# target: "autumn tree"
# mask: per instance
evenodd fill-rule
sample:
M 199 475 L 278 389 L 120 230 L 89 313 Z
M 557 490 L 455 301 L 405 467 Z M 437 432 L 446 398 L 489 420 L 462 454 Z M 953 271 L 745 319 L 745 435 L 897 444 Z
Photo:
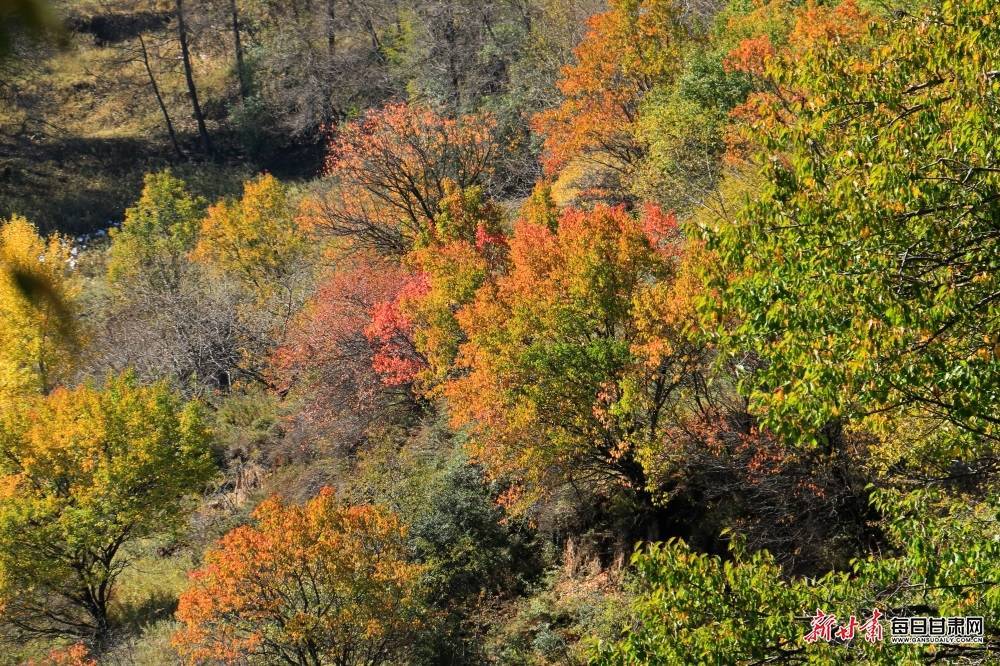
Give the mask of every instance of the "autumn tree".
M 72 369 L 78 341 L 78 327 L 75 317 L 77 290 L 70 276 L 71 250 L 67 241 L 56 234 L 44 240 L 32 224 L 22 217 L 14 216 L 0 225 L 0 397 L 8 397 L 29 392 L 44 392 L 50 389 Z
M 635 166 L 645 154 L 645 148 L 637 135 L 637 122 L 644 97 L 657 86 L 670 81 L 677 74 L 686 42 L 693 38 L 693 25 L 686 24 L 680 7 L 671 0 L 614 0 L 608 11 L 594 15 L 588 21 L 588 32 L 575 50 L 575 62 L 564 68 L 558 86 L 562 99 L 560 105 L 533 116 L 532 125 L 544 138 L 543 164 L 549 174 L 554 174 L 575 159 L 581 158 L 626 180 Z
M 416 239 L 426 234 L 446 194 L 445 183 L 450 180 L 460 188 L 487 185 L 499 147 L 493 119 L 487 115 L 469 115 L 454 119 L 445 118 L 428 109 L 406 104 L 393 104 L 366 113 L 360 120 L 342 126 L 332 138 L 325 168 L 335 186 L 307 204 L 306 217 L 317 228 L 337 236 L 346 236 L 381 252 L 400 255 L 408 251 Z
M 864 52 L 872 46 L 868 26 L 874 17 L 852 0 L 824 4 L 810 3 L 796 7 L 785 0 L 773 0 L 756 6 L 747 12 L 730 12 L 724 27 L 730 36 L 719 45 L 728 49 L 720 64 L 730 80 L 745 79 L 747 85 L 742 100 L 729 108 L 730 125 L 724 130 L 727 162 L 752 170 L 756 141 L 745 131 L 750 127 L 762 128 L 790 122 L 795 113 L 792 103 L 801 103 L 808 98 L 808 85 L 800 86 L 790 74 L 806 59 L 819 52 L 833 50 Z
M 0 596 L 3 604 L 0 619 L 21 636 L 74 636 L 102 648 L 111 629 L 110 605 L 118 577 L 129 564 L 123 553 L 128 544 L 179 525 L 184 519 L 184 497 L 199 490 L 213 473 L 210 439 L 200 407 L 193 403 L 186 404 L 164 384 L 140 387 L 130 376 L 110 379 L 103 388 L 57 389 L 48 395 L 26 399 L 0 416 L 0 469 L 3 491 L 0 501 Z
M 981 445 L 998 441 L 998 350 L 995 327 L 998 299 L 997 181 L 995 132 L 997 78 L 986 64 L 998 56 L 997 9 L 988 2 L 943 5 L 894 22 L 857 24 L 846 11 L 822 14 L 834 28 L 816 32 L 817 17 L 804 15 L 796 29 L 813 36 L 811 49 L 773 58 L 768 71 L 795 97 L 761 99 L 744 134 L 768 182 L 735 223 L 709 231 L 724 263 L 717 285 L 723 289 L 717 310 L 738 323 L 727 338 L 730 348 L 753 351 L 765 364 L 748 387 L 754 405 L 776 427 L 809 440 L 827 423 L 879 413 L 931 419 L 970 438 L 974 458 L 985 454 Z
M 597 488 L 627 487 L 641 496 L 648 491 L 642 453 L 660 438 L 665 406 L 681 398 L 700 362 L 702 351 L 684 341 L 682 320 L 660 319 L 671 296 L 678 244 L 674 219 L 651 206 L 640 219 L 619 208 L 598 207 L 590 212 L 570 210 L 562 214 L 555 229 L 522 219 L 510 239 L 510 272 L 480 289 L 472 303 L 458 312 L 458 320 L 469 341 L 460 348 L 458 363 L 468 373 L 457 377 L 445 388 L 456 426 L 471 427 L 473 456 L 484 463 L 491 474 L 523 487 L 527 501 L 569 480 L 586 480 Z
M 473 299 L 476 289 L 488 278 L 502 271 L 506 256 L 505 217 L 499 206 L 485 198 L 480 187 L 459 188 L 454 182 L 444 182 L 445 195 L 431 223 L 414 242 L 414 248 L 401 259 L 381 256 L 373 251 L 352 249 L 333 255 L 332 266 L 303 311 L 296 318 L 286 340 L 273 356 L 273 367 L 282 384 L 307 396 L 307 413 L 315 423 L 335 429 L 346 444 L 356 443 L 375 422 L 383 422 L 386 415 L 404 413 L 415 405 L 414 397 L 432 394 L 451 371 L 459 344 L 465 340 L 454 313 Z
M 108 264 L 108 277 L 110 282 L 127 291 L 145 288 L 168 291 L 177 289 L 188 264 L 187 254 L 195 244 L 206 205 L 204 200 L 191 194 L 185 183 L 168 171 L 146 174 L 140 199 L 125 212 L 125 218 L 120 228 L 111 232 L 112 242 Z
M 375 354 L 386 351 L 384 338 L 374 336 L 370 329 L 376 309 L 395 302 L 404 286 L 412 279 L 412 273 L 396 260 L 382 257 L 371 251 L 359 251 L 340 256 L 320 279 L 315 292 L 291 323 L 286 338 L 271 356 L 271 370 L 278 385 L 304 397 L 304 415 L 350 448 L 359 442 L 372 425 L 400 409 L 406 410 L 410 405 L 408 386 L 386 384 L 376 369 Z M 408 340 L 392 340 L 393 353 L 403 353 L 397 343 L 406 344 L 409 354 L 413 350 Z
M 308 270 L 306 238 L 299 232 L 296 221 L 296 208 L 287 187 L 271 175 L 267 174 L 245 183 L 242 198 L 236 201 L 222 201 L 210 207 L 201 227 L 197 243 L 192 253 L 194 259 L 223 274 L 233 275 L 245 283 L 261 301 L 277 298 L 285 310 L 294 305 L 299 279 Z
M 98 310 L 92 324 L 94 332 L 88 351 L 91 370 L 116 373 L 130 369 L 143 379 L 155 380 L 168 374 L 192 391 L 206 388 L 227 390 L 240 379 L 262 382 L 263 358 L 270 346 L 274 319 L 255 301 L 273 293 L 271 283 L 265 283 L 266 293 L 246 286 L 245 279 L 257 269 L 264 275 L 265 267 L 253 265 L 243 269 L 217 270 L 215 256 L 223 251 L 213 249 L 207 261 L 195 262 L 189 257 L 198 242 L 205 213 L 206 201 L 191 194 L 188 185 L 168 171 L 147 175 L 140 199 L 127 210 L 121 229 L 112 230 L 107 275 L 113 294 L 106 308 Z M 283 215 L 276 224 L 291 224 L 291 214 L 284 205 L 262 206 L 257 210 L 270 223 L 270 215 Z M 295 241 L 290 232 L 285 231 L 286 245 Z M 235 215 L 227 207 L 227 223 Z M 252 242 L 243 237 L 239 242 L 246 244 Z M 265 234 L 274 230 L 265 226 Z M 303 270 L 300 265 L 289 270 Z M 219 244 L 213 235 L 214 248 Z M 217 236 L 223 233 L 213 228 Z
M 444 182 L 445 195 L 431 224 L 416 241 L 416 245 L 402 260 L 411 273 L 394 300 L 377 304 L 373 311 L 372 324 L 365 330 L 376 349 L 374 365 L 388 384 L 416 383 L 419 391 L 430 394 L 451 375 L 459 346 L 465 339 L 455 312 L 472 301 L 477 291 L 485 282 L 505 272 L 507 255 L 506 218 L 499 206 L 484 197 L 482 188 L 475 186 L 462 189 L 451 180 Z
M 177 615 L 183 626 L 173 641 L 191 664 L 209 660 L 299 664 L 307 666 L 326 664 L 382 664 L 397 658 L 407 639 L 420 625 L 420 566 L 407 561 L 406 531 L 394 513 L 374 505 L 344 506 L 329 487 L 303 506 L 288 506 L 275 497 L 263 502 L 254 512 L 254 524 L 240 527 L 227 534 L 206 556 L 206 565 L 192 574 L 191 586 L 181 597 Z

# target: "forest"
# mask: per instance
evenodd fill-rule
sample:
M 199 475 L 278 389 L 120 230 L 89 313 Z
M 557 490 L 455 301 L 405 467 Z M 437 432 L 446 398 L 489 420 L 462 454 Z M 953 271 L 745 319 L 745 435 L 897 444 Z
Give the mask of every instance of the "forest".
M 384 665 L 1000 664 L 1000 2 L 980 0 L 0 0 L 0 663 L 45 666 L 215 665 L 368 666 Z

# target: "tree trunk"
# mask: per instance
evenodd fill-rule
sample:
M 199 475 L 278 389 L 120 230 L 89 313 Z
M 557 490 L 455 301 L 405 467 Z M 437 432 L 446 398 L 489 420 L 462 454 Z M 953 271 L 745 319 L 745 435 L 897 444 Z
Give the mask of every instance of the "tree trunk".
M 212 147 L 202 111 L 198 100 L 196 87 L 193 76 L 183 10 L 183 0 L 175 0 L 176 12 L 178 23 L 178 33 L 182 54 L 182 60 L 188 89 L 203 148 L 207 155 L 212 155 Z
M 239 26 L 239 20 L 238 9 L 236 0 L 230 0 L 230 6 L 237 72 L 240 88 L 241 99 L 245 102 L 249 94 L 249 84 L 246 71 L 243 51 Z
M 110 625 L 106 600 L 100 599 L 95 606 L 93 613 L 95 625 L 95 631 L 93 640 L 98 653 L 102 653 L 107 649 L 110 639 Z
M 336 17 L 335 0 L 326 0 L 326 15 L 327 63 L 325 74 L 326 79 L 324 86 L 326 97 L 323 114 L 327 121 L 333 123 L 340 121 L 342 115 L 339 109 L 335 108 L 333 104 L 336 66 L 335 62 L 336 56 L 336 28 L 335 21 Z
M 81 592 L 79 596 L 81 606 L 86 610 L 92 623 L 92 632 L 90 636 L 95 652 L 101 654 L 108 648 L 111 630 L 108 613 L 108 597 L 107 592 L 109 588 L 103 580 L 98 586 L 88 584 Z
M 335 22 L 336 15 L 335 10 L 335 0 L 327 0 L 327 37 L 328 55 L 331 68 L 336 54 L 336 45 Z
M 453 96 L 454 110 L 456 115 L 460 113 L 462 101 L 461 96 L 461 86 L 459 69 L 457 60 L 458 38 L 458 29 L 454 15 L 449 12 L 449 15 L 445 27 L 444 37 L 448 48 L 448 68 L 450 81 L 453 89 Z
M 178 157 L 183 159 L 184 155 L 179 145 L 173 125 L 161 94 L 149 61 L 148 51 L 145 42 L 141 33 L 138 36 L 144 65 L 155 97 L 165 120 L 165 124 L 173 147 Z

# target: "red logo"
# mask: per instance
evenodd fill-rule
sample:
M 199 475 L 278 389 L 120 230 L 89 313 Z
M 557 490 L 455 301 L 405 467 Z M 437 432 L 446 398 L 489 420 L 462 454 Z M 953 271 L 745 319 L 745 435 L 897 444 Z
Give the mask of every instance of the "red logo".
M 864 623 L 859 625 L 856 615 L 850 615 L 846 623 L 838 623 L 835 615 L 826 613 L 818 607 L 815 615 L 811 621 L 811 629 L 804 637 L 805 642 L 811 644 L 820 641 L 831 642 L 835 639 L 844 642 L 852 641 L 860 630 L 863 634 L 864 640 L 870 643 L 882 642 L 884 638 L 884 632 L 880 619 L 885 616 L 877 609 L 873 610 L 872 614 Z

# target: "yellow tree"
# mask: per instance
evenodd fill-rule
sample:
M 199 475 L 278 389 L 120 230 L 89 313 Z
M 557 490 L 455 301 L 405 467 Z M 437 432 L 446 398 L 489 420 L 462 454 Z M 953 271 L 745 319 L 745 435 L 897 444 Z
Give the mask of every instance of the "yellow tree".
M 205 209 L 204 200 L 191 194 L 183 181 L 172 175 L 170 171 L 146 174 L 141 196 L 137 204 L 126 210 L 124 222 L 120 230 L 112 231 L 112 242 L 108 264 L 108 278 L 112 284 L 122 289 L 130 290 L 143 286 L 172 290 L 177 288 L 187 261 L 187 255 L 194 244 Z
M 223 201 L 210 207 L 201 227 L 200 235 L 192 256 L 196 260 L 205 262 L 223 272 L 234 275 L 251 287 L 261 299 L 266 299 L 289 289 L 292 277 L 301 270 L 307 247 L 305 239 L 298 231 L 295 219 L 296 211 L 287 188 L 271 175 L 266 174 L 245 183 L 243 197 L 237 201 Z
M 128 376 L 110 380 L 101 390 L 85 386 L 70 390 L 61 387 L 45 396 L 28 396 L 0 414 L 0 620 L 17 634 L 78 637 L 100 648 L 110 631 L 109 606 L 116 579 L 128 563 L 121 552 L 131 542 L 170 528 L 183 519 L 183 497 L 200 489 L 213 473 L 210 438 L 198 403 L 186 403 L 162 383 L 144 388 Z
M 47 240 L 40 237 L 35 227 L 23 217 L 14 216 L 0 225 L 0 398 L 31 392 L 46 392 L 70 370 L 77 337 L 73 314 L 76 291 L 69 277 L 70 248 L 64 238 L 54 235 Z

